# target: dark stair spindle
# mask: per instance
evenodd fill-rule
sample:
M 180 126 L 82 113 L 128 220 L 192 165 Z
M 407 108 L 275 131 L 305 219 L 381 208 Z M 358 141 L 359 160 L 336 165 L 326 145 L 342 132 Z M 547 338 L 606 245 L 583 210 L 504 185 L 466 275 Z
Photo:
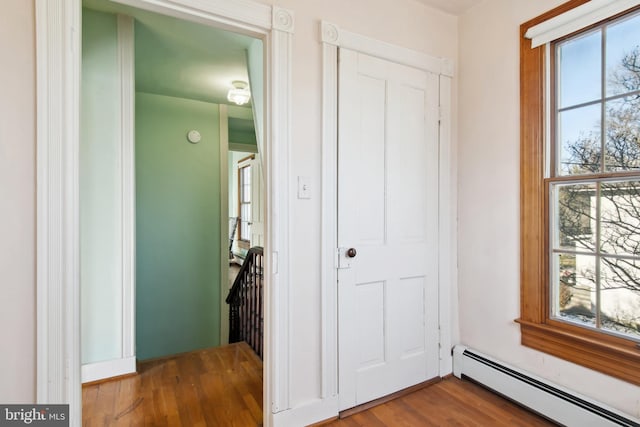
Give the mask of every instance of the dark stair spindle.
M 229 305 L 229 343 L 246 341 L 262 360 L 263 354 L 263 271 L 263 247 L 254 247 L 249 250 L 241 268 L 231 288 L 226 300 Z

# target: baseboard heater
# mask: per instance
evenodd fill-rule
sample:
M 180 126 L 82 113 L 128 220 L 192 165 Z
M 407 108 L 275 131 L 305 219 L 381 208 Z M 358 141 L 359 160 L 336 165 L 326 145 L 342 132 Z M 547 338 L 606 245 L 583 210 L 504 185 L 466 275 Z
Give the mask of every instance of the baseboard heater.
M 454 356 L 453 367 L 455 376 L 472 380 L 521 405 L 559 424 L 571 427 L 576 426 L 584 427 L 625 426 L 640 427 L 640 421 L 609 407 L 541 378 L 510 366 L 488 356 L 458 344 L 453 350 Z

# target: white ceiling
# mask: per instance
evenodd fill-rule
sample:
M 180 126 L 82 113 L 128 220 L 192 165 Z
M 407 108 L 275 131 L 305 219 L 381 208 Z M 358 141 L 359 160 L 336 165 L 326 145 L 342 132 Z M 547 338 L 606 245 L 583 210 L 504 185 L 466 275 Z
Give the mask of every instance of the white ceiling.
M 460 15 L 465 12 L 473 6 L 481 2 L 483 0 L 417 0 L 426 5 L 431 6 L 435 8 L 455 15 Z
M 98 11 L 110 13 L 121 13 L 134 17 L 136 21 L 135 36 L 136 62 L 136 90 L 140 91 L 222 104 L 228 104 L 226 96 L 234 80 L 248 81 L 246 57 L 248 47 L 255 40 L 249 37 L 212 27 L 141 10 L 104 0 L 83 0 L 84 7 Z

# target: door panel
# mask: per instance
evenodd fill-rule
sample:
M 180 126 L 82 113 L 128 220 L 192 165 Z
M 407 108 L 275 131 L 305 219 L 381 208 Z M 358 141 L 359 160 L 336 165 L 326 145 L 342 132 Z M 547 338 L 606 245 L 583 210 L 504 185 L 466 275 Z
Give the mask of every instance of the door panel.
M 357 304 L 355 308 L 357 327 L 357 335 L 361 338 L 359 342 L 361 344 L 358 348 L 359 353 L 358 358 L 359 364 L 359 368 L 364 368 L 384 362 L 385 358 L 385 344 L 383 330 L 385 322 L 384 315 L 384 292 L 385 286 L 384 282 L 374 282 L 370 283 L 356 284 Z
M 340 48 L 340 66 L 338 174 L 338 241 L 340 248 L 356 248 L 356 257 L 348 259 L 341 250 L 342 265 L 351 265 L 338 271 L 339 361 L 339 390 L 341 411 L 438 376 L 437 234 L 438 96 L 438 77 L 430 73 Z

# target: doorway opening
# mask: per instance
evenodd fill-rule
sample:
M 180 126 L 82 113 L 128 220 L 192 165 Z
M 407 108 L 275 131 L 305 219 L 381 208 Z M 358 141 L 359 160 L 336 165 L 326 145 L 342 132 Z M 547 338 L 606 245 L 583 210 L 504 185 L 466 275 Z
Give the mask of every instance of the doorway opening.
M 255 362 L 249 373 L 258 384 L 253 387 L 252 412 L 256 422 L 262 422 L 262 362 L 243 347 L 237 345 L 224 351 L 213 348 L 229 343 L 227 250 L 228 151 L 232 135 L 253 133 L 251 148 L 256 152 L 254 169 L 262 171 L 258 144 L 262 122 L 262 108 L 253 108 L 262 102 L 262 41 L 243 35 L 102 0 L 83 1 L 82 100 L 80 154 L 81 349 L 83 382 L 93 382 L 134 373 L 138 361 L 138 376 L 118 380 L 119 388 L 155 395 L 157 390 L 143 389 L 156 370 L 176 370 L 175 378 L 192 378 L 196 370 L 201 377 L 241 368 L 247 360 Z M 229 105 L 237 81 L 246 81 L 253 97 L 245 106 Z M 91 398 L 94 391 L 114 384 L 85 387 L 85 417 L 91 417 L 104 402 Z M 126 415 L 117 409 L 106 417 L 136 416 L 146 412 L 145 408 L 129 406 Z M 134 405 L 141 396 L 118 394 L 118 402 Z M 213 361 L 227 358 L 229 363 L 219 366 Z M 212 395 L 215 383 L 210 391 L 203 388 L 204 395 Z M 166 393 L 180 393 L 178 387 Z M 136 195 L 128 202 L 125 195 Z

